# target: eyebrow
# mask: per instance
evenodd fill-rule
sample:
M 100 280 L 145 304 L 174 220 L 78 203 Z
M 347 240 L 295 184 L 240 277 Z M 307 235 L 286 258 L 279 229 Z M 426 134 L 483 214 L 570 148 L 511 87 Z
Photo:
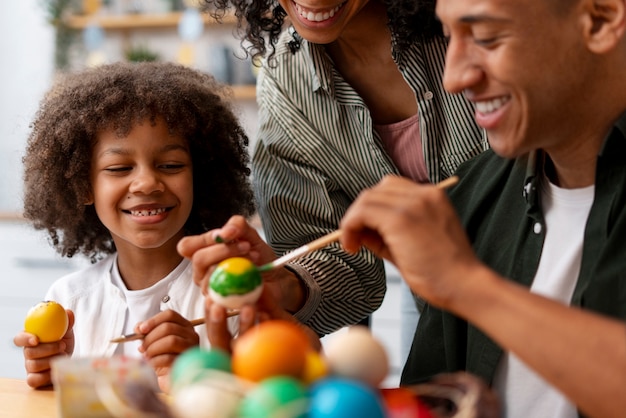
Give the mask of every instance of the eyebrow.
M 98 155 L 98 157 L 109 155 L 119 155 L 123 156 L 126 155 L 130 155 L 130 153 L 127 149 L 120 147 L 113 147 L 105 150 Z M 166 152 L 180 150 L 188 153 L 189 151 L 188 147 L 180 144 L 167 144 L 158 150 L 158 152 Z
M 490 15 L 479 14 L 473 15 L 462 16 L 459 21 L 466 24 L 481 23 L 489 22 L 492 23 L 510 23 L 511 19 L 492 16 Z

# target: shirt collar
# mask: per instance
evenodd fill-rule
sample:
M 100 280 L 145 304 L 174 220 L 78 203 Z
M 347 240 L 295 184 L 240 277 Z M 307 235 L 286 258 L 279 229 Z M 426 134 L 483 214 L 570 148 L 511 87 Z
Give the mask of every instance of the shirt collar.
M 542 177 L 545 155 L 542 150 L 535 150 L 529 153 L 527 163 L 525 179 L 523 189 L 523 195 L 529 207 L 532 207 L 538 204 L 538 197 L 539 183 Z M 610 151 L 617 146 L 621 149 L 626 138 L 626 110 L 616 122 L 604 141 L 598 157 L 604 159 L 618 158 L 619 160 L 623 159 L 623 153 Z
M 302 58 L 311 75 L 313 92 L 319 90 L 320 88 L 326 91 L 331 91 L 334 85 L 333 80 L 333 67 L 331 59 L 327 54 L 323 45 L 313 44 L 303 39 L 295 30 L 292 25 L 289 30 L 294 42 L 298 42 L 298 48 L 291 53 L 298 54 L 302 54 Z

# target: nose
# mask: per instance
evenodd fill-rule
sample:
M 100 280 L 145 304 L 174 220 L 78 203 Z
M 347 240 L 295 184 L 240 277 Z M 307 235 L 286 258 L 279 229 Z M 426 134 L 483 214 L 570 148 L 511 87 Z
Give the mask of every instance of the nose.
M 467 46 L 464 41 L 457 41 L 451 38 L 447 48 L 445 66 L 443 80 L 444 88 L 451 93 L 460 93 L 467 89 L 472 87 L 479 83 L 483 76 L 482 70 L 472 55 L 471 46 Z
M 165 188 L 164 184 L 160 178 L 159 173 L 154 170 L 148 169 L 147 168 L 143 169 L 138 168 L 130 184 L 129 191 L 132 193 L 136 193 L 149 194 L 157 192 L 163 192 Z

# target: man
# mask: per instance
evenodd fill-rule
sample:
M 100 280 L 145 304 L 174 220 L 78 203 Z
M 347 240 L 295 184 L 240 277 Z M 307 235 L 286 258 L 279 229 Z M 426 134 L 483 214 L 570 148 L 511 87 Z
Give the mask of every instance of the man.
M 486 130 L 492 149 L 459 169 L 460 183 L 449 191 L 449 201 L 444 192 L 431 186 L 416 185 L 402 178 L 388 178 L 360 196 L 344 217 L 342 245 L 351 252 L 364 245 L 395 264 L 410 287 L 429 302 L 421 318 L 403 375 L 403 385 L 423 381 L 438 373 L 465 370 L 483 377 L 501 395 L 507 417 L 572 417 L 582 414 L 605 417 L 623 416 L 626 406 L 626 254 L 626 0 L 438 0 L 436 10 L 450 39 L 444 81 L 447 90 L 463 94 L 475 103 L 477 123 Z

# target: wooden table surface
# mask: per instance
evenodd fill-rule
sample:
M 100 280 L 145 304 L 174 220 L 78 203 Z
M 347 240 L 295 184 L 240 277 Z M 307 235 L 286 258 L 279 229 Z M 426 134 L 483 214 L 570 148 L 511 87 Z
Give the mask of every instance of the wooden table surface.
M 33 418 L 37 417 L 48 418 L 54 418 L 58 417 L 54 391 L 52 389 L 36 390 L 29 387 L 24 380 L 5 378 L 0 378 L 0 418 Z

